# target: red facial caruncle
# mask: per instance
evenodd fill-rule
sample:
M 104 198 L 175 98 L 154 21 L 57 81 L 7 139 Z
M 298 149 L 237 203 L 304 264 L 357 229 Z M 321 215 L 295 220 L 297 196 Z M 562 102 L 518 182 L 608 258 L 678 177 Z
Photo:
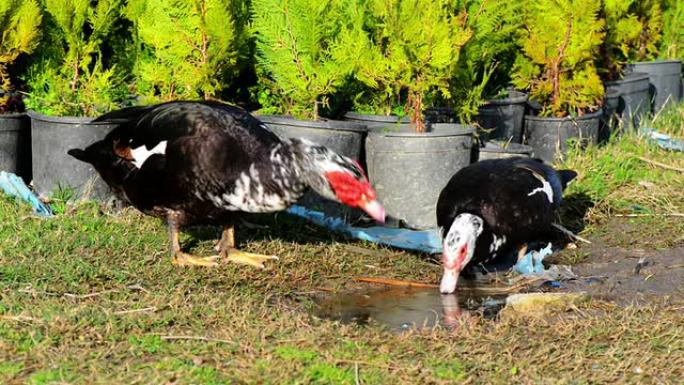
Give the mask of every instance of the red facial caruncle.
M 444 268 L 451 269 L 458 271 L 462 269 L 464 263 L 467 256 L 467 245 L 465 244 L 458 249 L 456 256 L 448 256 L 447 253 L 446 248 L 443 248 L 442 261 Z
M 359 207 L 365 211 L 378 222 L 384 222 L 385 213 L 384 209 L 376 199 L 376 193 L 368 181 L 365 177 L 361 181 L 349 172 L 341 171 L 333 171 L 324 173 L 333 190 L 338 200 L 342 203 L 352 207 Z

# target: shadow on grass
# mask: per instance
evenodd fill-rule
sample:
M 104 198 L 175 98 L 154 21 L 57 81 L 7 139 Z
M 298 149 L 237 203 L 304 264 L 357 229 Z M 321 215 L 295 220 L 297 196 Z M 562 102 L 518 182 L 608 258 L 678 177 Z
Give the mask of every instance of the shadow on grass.
M 242 220 L 235 224 L 235 236 L 238 247 L 242 244 L 257 241 L 266 241 L 276 239 L 286 242 L 301 244 L 331 244 L 335 242 L 348 240 L 344 236 L 334 233 L 310 223 L 303 219 L 284 213 L 276 213 L 272 214 L 246 214 L 241 216 Z M 218 240 L 221 236 L 222 227 L 217 226 L 205 225 L 201 226 L 191 226 L 182 230 L 192 237 L 184 244 L 182 248 L 192 249 L 202 242 Z
M 586 226 L 586 214 L 595 205 L 590 196 L 583 192 L 575 193 L 563 197 L 563 202 L 559 211 L 560 220 L 564 227 L 575 233 L 581 232 Z

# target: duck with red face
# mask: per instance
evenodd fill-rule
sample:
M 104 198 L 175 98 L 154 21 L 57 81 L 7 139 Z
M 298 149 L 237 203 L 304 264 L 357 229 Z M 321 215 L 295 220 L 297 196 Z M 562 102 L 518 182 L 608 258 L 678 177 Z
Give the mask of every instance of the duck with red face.
M 174 264 L 185 265 L 214 266 L 218 257 L 263 268 L 263 263 L 276 257 L 241 252 L 234 245 L 233 226 L 243 213 L 264 213 L 280 211 L 293 204 L 310 188 L 326 198 L 362 209 L 379 222 L 384 222 L 384 209 L 358 163 L 327 148 L 302 139 L 280 139 L 258 120 L 240 108 L 210 101 L 196 102 L 179 101 L 141 107 L 133 107 L 111 112 L 95 120 L 118 125 L 105 138 L 84 149 L 71 149 L 68 153 L 77 159 L 91 164 L 119 197 L 147 214 L 166 219 L 169 231 L 170 254 Z M 178 233 L 180 227 L 194 224 L 212 224 L 224 226 L 224 231 L 218 246 L 219 255 L 201 258 L 181 252 Z

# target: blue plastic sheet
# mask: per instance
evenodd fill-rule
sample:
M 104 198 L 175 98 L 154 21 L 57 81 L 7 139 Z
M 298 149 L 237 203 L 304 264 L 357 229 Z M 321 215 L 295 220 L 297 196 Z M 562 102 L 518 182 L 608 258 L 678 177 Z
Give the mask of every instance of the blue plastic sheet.
M 417 251 L 433 254 L 439 254 L 443 251 L 439 229 L 432 229 L 420 231 L 415 230 L 377 226 L 369 227 L 356 227 L 348 224 L 339 218 L 326 217 L 323 213 L 300 206 L 295 205 L 287 209 L 287 213 L 306 219 L 315 224 L 335 232 L 341 233 L 353 238 L 402 249 Z M 565 271 L 555 266 L 546 270 L 542 262 L 544 258 L 553 253 L 552 243 L 548 243 L 544 248 L 534 242 L 529 244 L 528 251 L 524 257 L 518 260 L 513 270 L 525 276 L 548 276 L 550 280 L 573 275 L 570 271 Z
M 684 152 L 684 140 L 678 140 L 673 138 L 669 135 L 661 133 L 654 129 L 648 128 L 643 129 L 651 142 L 655 144 L 664 149 L 674 151 Z
M 523 275 L 531 275 L 537 273 L 544 273 L 545 269 L 542 262 L 545 257 L 553 253 L 552 243 L 548 243 L 547 246 L 538 251 L 534 250 L 529 251 L 521 258 L 517 262 L 513 269 L 515 271 Z
M 28 188 L 21 178 L 14 174 L 3 171 L 0 171 L 0 190 L 4 191 L 5 193 L 29 204 L 32 206 L 34 213 L 40 216 L 48 217 L 53 215 L 52 211 L 49 206 L 40 201 L 36 195 Z
M 304 218 L 320 226 L 336 232 L 342 233 L 353 238 L 403 249 L 435 254 L 441 253 L 442 249 L 441 238 L 438 229 L 433 229 L 421 231 L 396 228 L 390 228 L 379 226 L 367 227 L 356 227 L 348 224 L 339 218 L 326 217 L 323 213 L 305 208 L 301 206 L 294 205 L 287 209 L 288 213 Z

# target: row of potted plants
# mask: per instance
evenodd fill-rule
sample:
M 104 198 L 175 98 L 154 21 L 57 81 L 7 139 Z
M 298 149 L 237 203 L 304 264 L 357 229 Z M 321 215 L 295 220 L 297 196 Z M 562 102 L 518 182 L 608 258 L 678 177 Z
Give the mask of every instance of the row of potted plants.
M 255 110 L 272 129 L 283 136 L 305 136 L 365 162 L 370 177 L 389 214 L 415 228 L 434 226 L 432 209 L 443 180 L 471 160 L 473 126 L 479 138 L 503 138 L 521 143 L 524 134 L 536 155 L 552 162 L 571 136 L 595 143 L 603 106 L 625 111 L 625 120 L 637 116 L 651 87 L 655 90 L 655 107 L 680 96 L 681 61 L 656 63 L 669 69 L 659 72 L 637 62 L 660 58 L 682 58 L 684 41 L 680 26 L 684 18 L 684 3 L 674 0 L 619 1 L 563 0 L 536 0 L 526 3 L 489 0 L 364 0 L 98 0 L 8 0 L 0 10 L 0 34 L 11 37 L 0 42 L 0 78 L 5 97 L 0 100 L 0 111 L 20 102 L 8 75 L 26 91 L 25 104 L 32 112 L 33 183 L 37 191 L 45 196 L 61 183 L 107 195 L 102 184 L 83 186 L 83 181 L 93 179 L 92 169 L 67 157 L 66 148 L 84 145 L 103 135 L 112 127 L 91 124 L 89 118 L 124 105 L 179 99 L 223 98 Z M 14 129 L 17 138 L 29 128 Z M 17 114 L 25 128 L 27 119 Z M 309 195 L 309 203 L 321 202 Z

